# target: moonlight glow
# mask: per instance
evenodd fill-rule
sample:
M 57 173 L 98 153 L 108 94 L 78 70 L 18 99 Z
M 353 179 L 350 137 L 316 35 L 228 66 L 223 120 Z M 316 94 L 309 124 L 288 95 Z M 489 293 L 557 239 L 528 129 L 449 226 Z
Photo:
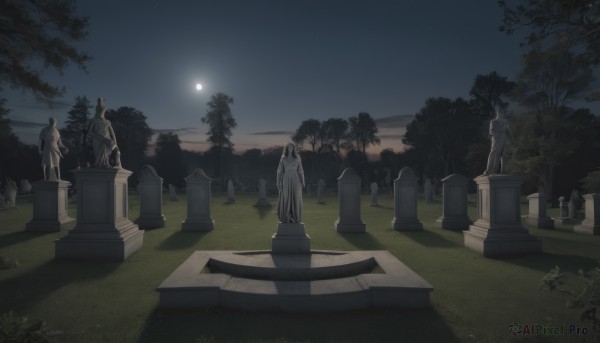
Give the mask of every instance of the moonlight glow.
M 198 91 L 202 90 L 203 86 L 199 83 L 197 83 L 195 87 L 197 91 Z

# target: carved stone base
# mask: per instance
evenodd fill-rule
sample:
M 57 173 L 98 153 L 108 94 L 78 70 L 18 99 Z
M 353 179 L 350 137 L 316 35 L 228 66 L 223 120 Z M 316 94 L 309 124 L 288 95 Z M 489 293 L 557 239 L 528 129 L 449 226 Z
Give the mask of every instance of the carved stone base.
M 338 218 L 334 223 L 337 232 L 344 233 L 366 233 L 366 224 L 359 219 L 355 220 L 342 220 Z
M 183 221 L 181 225 L 182 231 L 204 232 L 206 232 L 210 231 L 214 229 L 214 220 L 203 222 L 194 222 L 187 220 L 188 221 Z
M 141 216 L 137 219 L 136 219 L 134 223 L 138 225 L 139 227 L 143 229 L 147 229 L 160 228 L 165 226 L 165 219 L 164 215 L 158 216 L 151 216 L 145 215 L 147 216 Z
M 272 236 L 272 253 L 277 254 L 289 254 L 310 253 L 310 237 L 305 232 L 305 227 L 303 223 L 278 223 L 277 229 L 277 233 Z
M 467 217 L 448 217 L 442 216 L 435 221 L 440 224 L 441 228 L 449 230 L 467 230 L 473 222 Z
M 68 188 L 71 184 L 67 181 L 58 180 L 60 181 L 39 181 L 33 183 L 33 219 L 26 224 L 26 231 L 39 232 L 56 232 L 61 230 L 65 225 L 74 221 L 74 219 L 68 216 Z
M 391 222 L 392 227 L 396 230 L 399 231 L 421 231 L 423 230 L 423 226 L 421 222 L 415 217 L 413 218 L 394 218 Z

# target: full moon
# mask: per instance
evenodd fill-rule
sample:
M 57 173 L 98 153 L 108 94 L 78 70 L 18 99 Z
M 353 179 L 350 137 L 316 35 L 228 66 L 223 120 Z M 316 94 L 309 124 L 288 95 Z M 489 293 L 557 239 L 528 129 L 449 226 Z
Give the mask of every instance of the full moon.
M 195 87 L 197 91 L 198 89 L 198 91 L 202 90 L 203 86 L 199 83 L 197 83 Z

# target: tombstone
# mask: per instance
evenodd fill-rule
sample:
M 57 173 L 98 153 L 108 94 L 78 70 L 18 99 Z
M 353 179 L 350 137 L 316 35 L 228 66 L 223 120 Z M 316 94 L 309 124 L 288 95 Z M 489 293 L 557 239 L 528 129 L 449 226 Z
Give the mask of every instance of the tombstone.
M 26 224 L 26 231 L 37 232 L 57 232 L 64 228 L 66 224 L 70 223 L 75 220 L 68 216 L 68 189 L 71 184 L 69 181 L 58 180 L 56 181 L 42 181 L 34 182 L 33 187 L 33 219 Z
M 529 213 L 526 220 L 527 224 L 531 225 L 537 228 L 550 229 L 554 229 L 554 223 L 546 214 L 546 195 L 543 193 L 535 193 L 528 196 L 529 204 Z
M 482 254 L 486 257 L 517 254 L 542 252 L 542 240 L 531 235 L 521 223 L 520 198 L 520 188 L 524 178 L 519 176 L 503 175 L 491 175 L 487 176 L 483 175 L 475 178 L 478 190 L 478 218 L 463 234 L 465 246 Z
M 28 179 L 21 179 L 20 182 L 20 194 L 28 194 L 32 192 L 32 186 Z
M 165 218 L 162 212 L 162 191 L 163 179 L 158 176 L 154 168 L 149 165 L 144 165 L 141 169 L 140 176 L 138 180 L 138 187 L 140 203 L 140 216 L 134 221 L 139 227 L 144 229 L 149 228 L 157 228 L 164 227 L 165 223 Z
M 377 207 L 379 206 L 378 201 L 378 186 L 376 182 L 372 182 L 370 187 L 371 193 L 371 202 L 370 206 L 373 207 Z
M 267 199 L 267 180 L 262 177 L 260 177 L 258 183 L 258 198 L 255 204 L 253 205 L 256 207 L 267 207 L 271 206 L 270 202 Z
M 183 231 L 205 232 L 214 229 L 214 221 L 211 217 L 211 184 L 212 180 L 207 176 L 201 168 L 196 168 L 191 175 L 185 178 L 186 184 L 187 212 L 187 216 L 181 226 Z
M 323 179 L 319 179 L 317 185 L 317 203 L 322 204 L 324 204 L 324 202 L 322 199 L 324 191 L 324 189 L 326 185 L 325 181 Z
M 469 179 L 462 175 L 458 174 L 451 174 L 442 180 L 442 216 L 435 221 L 440 224 L 443 229 L 454 230 L 467 230 L 472 223 L 473 223 L 468 216 L 468 187 Z
M 128 179 L 133 172 L 120 168 L 86 168 L 72 171 L 76 178 L 77 192 L 77 222 L 75 228 L 71 230 L 63 237 L 55 241 L 55 259 L 87 259 L 123 261 L 140 248 L 143 244 L 144 231 L 128 219 L 129 204 L 128 197 Z
M 174 185 L 170 184 L 168 185 L 169 193 L 169 200 L 172 201 L 178 201 L 177 195 L 176 192 L 176 188 Z
M 16 201 L 17 189 L 18 191 L 17 185 L 15 181 L 11 179 L 9 179 L 6 184 L 5 189 L 4 197 L 5 199 L 4 208 L 16 208 Z
M 342 173 L 338 179 L 338 190 L 339 216 L 334 224 L 337 232 L 347 233 L 362 233 L 366 232 L 366 226 L 361 217 L 361 178 L 356 174 L 352 168 L 346 168 Z
M 310 188 L 312 188 L 310 183 L 308 183 L 307 182 L 306 187 L 307 196 L 310 197 L 312 193 L 312 189 Z
M 591 193 L 583 196 L 585 200 L 585 216 L 583 220 L 580 225 L 574 226 L 574 232 L 583 234 L 596 235 L 600 234 L 600 193 Z
M 428 178 L 426 178 L 424 184 L 424 192 L 425 202 L 428 203 L 433 203 L 433 192 L 431 180 Z
M 555 223 L 558 224 L 567 224 L 571 223 L 571 220 L 569 216 L 569 207 L 566 200 L 564 196 L 560 196 L 562 197 L 559 197 L 559 217 L 555 218 L 552 218 Z
M 230 178 L 227 183 L 227 196 L 226 203 L 233 203 L 235 202 L 234 191 L 234 185 L 232 180 Z
M 393 229 L 400 231 L 419 231 L 423 230 L 422 224 L 417 218 L 417 179 L 410 167 L 403 167 L 400 171 L 397 179 L 394 180 L 394 217 L 391 222 Z

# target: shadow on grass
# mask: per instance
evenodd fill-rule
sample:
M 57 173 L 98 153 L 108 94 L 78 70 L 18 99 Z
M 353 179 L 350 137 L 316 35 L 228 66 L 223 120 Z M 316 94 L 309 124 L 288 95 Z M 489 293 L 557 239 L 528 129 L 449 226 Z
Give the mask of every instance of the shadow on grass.
M 205 236 L 208 232 L 193 232 L 177 231 L 170 236 L 165 240 L 158 245 L 158 250 L 172 250 L 187 249 L 192 247 Z
M 455 247 L 460 245 L 443 237 L 432 231 L 424 230 L 422 231 L 404 231 L 405 236 L 420 244 L 424 246 L 431 247 Z
M 155 309 L 145 321 L 145 325 L 138 342 L 161 342 L 165 341 L 190 342 L 397 342 L 460 342 L 452 330 L 433 309 L 370 310 L 354 311 L 338 313 L 257 313 L 214 308 L 205 310 L 181 311 Z
M 0 283 L 0 308 L 6 311 L 13 310 L 23 313 L 28 312 L 30 308 L 45 300 L 51 294 L 67 285 L 80 282 L 102 279 L 113 272 L 122 262 L 82 261 L 62 261 L 52 260 L 38 267 Z
M 363 250 L 386 250 L 385 246 L 376 238 L 367 232 L 368 233 L 337 233 L 342 237 L 354 246 Z
M 543 253 L 522 255 L 510 257 L 496 258 L 499 260 L 508 263 L 543 272 L 548 272 L 556 266 L 559 266 L 561 271 L 568 272 L 576 272 L 580 269 L 586 272 L 593 267 L 598 266 L 598 259 L 590 258 L 572 255 L 563 255 L 548 253 Z
M 260 219 L 263 220 L 269 212 L 273 210 L 273 206 L 271 205 L 265 206 L 267 205 L 262 205 L 264 206 L 254 206 Z
M 43 236 L 43 235 L 54 234 L 54 232 L 45 233 L 35 232 L 21 231 L 17 231 L 19 232 L 14 232 L 10 233 L 0 236 L 0 248 L 6 247 Z

